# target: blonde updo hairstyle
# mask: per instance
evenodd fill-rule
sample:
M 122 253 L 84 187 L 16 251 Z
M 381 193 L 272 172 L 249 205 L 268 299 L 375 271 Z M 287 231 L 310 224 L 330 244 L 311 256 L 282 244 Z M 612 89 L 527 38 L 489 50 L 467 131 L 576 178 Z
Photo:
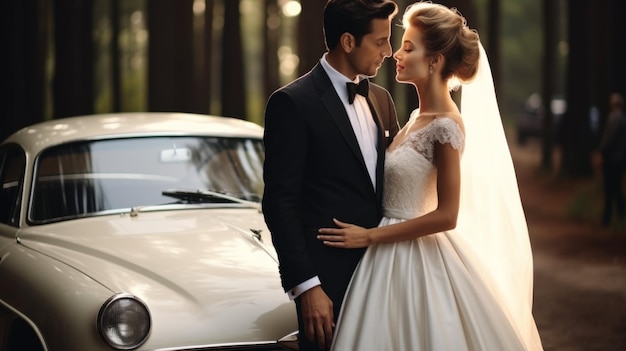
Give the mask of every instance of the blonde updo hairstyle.
M 428 57 L 441 53 L 445 58 L 445 65 L 441 72 L 442 79 L 457 80 L 464 83 L 470 81 L 477 73 L 480 53 L 478 33 L 468 27 L 465 18 L 455 9 L 451 9 L 442 5 L 425 2 L 420 2 L 411 5 L 407 8 L 403 16 L 403 28 L 413 26 L 421 30 Z

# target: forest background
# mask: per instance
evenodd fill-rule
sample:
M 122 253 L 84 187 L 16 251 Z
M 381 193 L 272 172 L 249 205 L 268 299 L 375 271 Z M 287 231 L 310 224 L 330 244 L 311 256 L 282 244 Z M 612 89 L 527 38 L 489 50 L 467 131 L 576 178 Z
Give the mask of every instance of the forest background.
M 0 3 L 0 44 L 3 49 L 2 59 L 0 140 L 22 127 L 39 121 L 86 114 L 139 111 L 173 111 L 232 116 L 263 124 L 264 103 L 271 92 L 311 69 L 325 51 L 322 33 L 323 0 L 20 0 Z M 608 95 L 614 91 L 625 93 L 626 71 L 626 20 L 626 1 L 615 0 L 441 0 L 444 5 L 457 8 L 467 19 L 469 26 L 478 30 L 489 55 L 504 123 L 510 135 L 514 135 L 515 120 L 531 96 L 540 96 L 544 102 L 560 96 L 567 103 L 567 110 L 559 122 L 559 139 L 555 138 L 554 116 L 547 108 L 542 123 L 540 168 L 551 172 L 555 165 L 553 149 L 560 149 L 559 174 L 568 177 L 588 177 L 592 175 L 592 154 L 598 143 L 598 132 L 604 125 L 608 111 Z M 390 90 L 395 99 L 400 120 L 405 121 L 410 111 L 418 106 L 413 87 L 395 83 L 395 61 L 389 58 L 374 80 Z M 402 12 L 412 0 L 396 0 L 401 10 L 393 25 L 392 46 L 398 48 L 402 33 L 399 25 Z

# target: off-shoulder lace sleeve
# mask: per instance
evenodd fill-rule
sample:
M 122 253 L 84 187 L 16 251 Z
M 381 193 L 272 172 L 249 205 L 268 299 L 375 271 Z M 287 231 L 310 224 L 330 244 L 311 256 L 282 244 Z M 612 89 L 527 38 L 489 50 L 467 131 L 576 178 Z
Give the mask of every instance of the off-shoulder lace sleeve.
M 450 144 L 454 149 L 463 151 L 464 143 L 464 135 L 460 127 L 456 121 L 447 117 L 441 117 L 435 119 L 423 128 L 413 133 L 409 136 L 407 141 L 421 154 L 425 157 L 432 163 L 434 158 L 434 148 L 435 142 L 443 144 Z

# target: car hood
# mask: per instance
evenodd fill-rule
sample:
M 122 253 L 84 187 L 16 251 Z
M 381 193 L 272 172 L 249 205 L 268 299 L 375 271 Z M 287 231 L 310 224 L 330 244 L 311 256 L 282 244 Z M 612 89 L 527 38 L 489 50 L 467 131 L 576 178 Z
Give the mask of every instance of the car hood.
M 129 214 L 100 216 L 32 227 L 20 233 L 20 242 L 79 270 L 115 293 L 122 292 L 136 295 L 148 305 L 153 321 L 152 334 L 148 342 L 152 348 L 188 345 L 201 345 L 230 342 L 234 340 L 255 341 L 279 338 L 293 331 L 296 325 L 294 307 L 281 289 L 276 259 L 267 228 L 257 210 L 247 209 L 192 210 L 141 212 L 134 217 Z M 261 230 L 262 241 L 255 239 L 254 232 Z

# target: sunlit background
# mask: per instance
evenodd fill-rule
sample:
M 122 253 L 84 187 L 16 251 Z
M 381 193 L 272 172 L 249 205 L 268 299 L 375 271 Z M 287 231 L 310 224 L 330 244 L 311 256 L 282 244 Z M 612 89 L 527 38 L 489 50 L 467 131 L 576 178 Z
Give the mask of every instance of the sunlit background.
M 171 4 L 164 7 L 172 8 L 189 5 L 190 38 L 177 38 L 190 44 L 190 52 L 177 54 L 191 56 L 193 78 L 191 82 L 196 87 L 207 84 L 204 88 L 207 113 L 223 115 L 222 77 L 233 70 L 243 70 L 244 80 L 240 96 L 235 99 L 240 103 L 245 98 L 245 114 L 239 117 L 261 123 L 264 104 L 269 91 L 287 83 L 309 69 L 313 63 L 309 57 L 307 67 L 300 66 L 300 54 L 311 52 L 316 61 L 324 51 L 321 24 L 322 0 L 308 1 L 321 3 L 307 12 L 303 12 L 303 4 L 296 0 L 181 0 L 179 5 Z M 143 0 L 93 0 L 90 5 L 55 7 L 52 2 L 41 3 L 38 8 L 47 34 L 45 48 L 45 88 L 43 119 L 55 118 L 54 98 L 55 52 L 55 11 L 77 11 L 68 16 L 78 16 L 91 6 L 93 50 L 93 113 L 103 113 L 115 111 L 149 111 L 149 82 L 150 42 L 158 40 L 149 28 L 149 6 L 160 7 Z M 540 69 L 542 32 L 541 13 L 541 0 L 517 1 L 501 1 L 500 39 L 501 45 L 499 87 L 501 99 L 506 111 L 519 107 L 529 95 L 540 90 Z M 468 20 L 470 26 L 479 30 L 484 43 L 487 47 L 489 0 L 474 0 L 458 6 Z M 410 95 L 407 107 L 403 101 L 413 92 L 393 82 L 393 69 L 382 70 L 376 80 L 394 93 L 401 118 L 409 113 L 415 103 Z M 224 40 L 241 45 L 243 67 L 235 67 L 238 58 L 228 57 L 224 51 Z M 564 37 L 563 18 L 556 18 L 559 24 L 558 61 L 563 63 L 567 54 L 567 42 Z M 177 13 L 155 13 L 155 20 L 171 29 L 173 21 L 180 25 Z M 558 64 L 556 93 L 563 94 L 564 65 Z M 395 21 L 393 42 L 396 49 L 401 35 L 399 14 Z M 238 3 L 238 18 L 225 17 L 226 7 Z M 233 37 L 238 33 L 224 31 L 228 21 L 240 26 L 240 38 Z M 308 19 L 320 25 L 298 31 L 298 23 Z M 263 72 L 273 64 L 277 78 L 268 78 L 273 72 Z M 398 1 L 401 13 L 410 1 Z M 393 66 L 393 59 L 388 59 L 387 66 Z M 561 8 L 566 2 L 557 0 Z M 310 52 L 301 46 L 313 47 Z M 266 49 L 274 49 L 267 55 Z M 180 68 L 170 67 L 174 71 Z
M 298 49 L 299 45 L 323 44 L 321 26 L 308 29 L 306 33 L 311 41 L 299 40 L 297 25 L 302 16 L 319 17 L 314 13 L 303 14 L 300 1 L 292 0 L 265 1 L 259 0 L 240 0 L 239 5 L 245 86 L 240 87 L 247 101 L 245 115 L 240 117 L 262 123 L 263 106 L 268 93 L 264 88 L 264 43 L 273 46 L 278 76 L 277 87 L 286 84 L 311 67 L 302 67 L 303 71 L 299 71 L 299 56 Z M 510 111 L 522 105 L 531 94 L 539 92 L 542 30 L 541 17 L 541 1 L 502 1 L 508 5 L 501 9 L 507 20 L 501 22 L 502 64 L 501 99 Z M 147 27 L 146 0 L 127 0 L 119 2 L 119 49 L 122 96 L 120 107 L 122 111 L 143 111 L 148 109 L 146 76 L 147 78 L 149 36 Z M 207 19 L 207 0 L 193 0 L 193 49 L 194 73 L 196 78 L 208 74 L 204 70 L 207 50 L 202 49 L 210 40 L 212 57 L 209 75 L 210 79 L 209 113 L 222 115 L 220 87 L 221 75 L 228 71 L 223 62 L 230 60 L 222 52 L 222 40 L 233 40 L 229 33 L 224 33 L 224 0 L 208 1 L 211 19 Z M 111 112 L 111 50 L 113 33 L 110 0 L 94 0 L 94 30 L 96 69 L 96 100 L 94 108 L 96 113 Z M 470 26 L 478 29 L 487 46 L 488 0 L 474 0 L 472 6 Z M 383 70 L 376 80 L 391 90 L 395 90 L 401 116 L 407 115 L 412 106 L 402 104 L 406 94 L 412 92 L 396 85 L 387 75 L 393 75 L 393 71 Z M 567 42 L 562 38 L 565 28 L 559 28 L 558 53 L 559 67 L 556 91 L 563 95 L 564 62 L 567 52 Z M 394 48 L 398 48 L 401 31 L 394 25 Z M 405 8 L 408 1 L 399 1 L 401 11 Z M 323 47 L 318 47 L 317 59 L 323 52 Z M 52 116 L 51 105 L 46 116 Z M 394 24 L 399 25 L 400 19 L 398 15 Z M 393 64 L 393 59 L 388 59 L 387 66 Z M 266 30 L 269 34 L 266 40 L 263 35 Z M 206 29 L 207 25 L 211 26 L 209 35 Z
M 148 111 L 148 76 L 149 54 L 148 50 L 150 38 L 147 20 L 147 0 L 118 0 L 115 11 L 119 17 L 113 20 L 112 9 L 113 0 L 93 0 L 94 90 L 95 94 L 94 113 L 114 112 L 113 99 L 114 69 L 119 70 L 121 78 L 119 83 L 121 91 L 119 105 L 120 111 Z M 241 94 L 236 100 L 247 99 L 249 106 L 245 114 L 237 117 L 260 123 L 266 97 L 263 85 L 264 30 L 270 32 L 276 49 L 276 62 L 279 74 L 278 85 L 283 85 L 297 77 L 299 61 L 297 51 L 296 25 L 302 10 L 299 0 L 280 0 L 271 5 L 259 0 L 241 0 L 239 4 L 241 35 L 245 80 L 245 86 L 241 86 Z M 222 115 L 220 82 L 230 59 L 223 55 L 222 42 L 230 37 L 229 33 L 224 33 L 224 1 L 192 0 L 193 30 L 192 34 L 194 83 L 198 84 L 201 76 L 209 76 L 210 93 L 206 97 L 209 114 Z M 52 80 L 54 73 L 54 45 L 48 45 L 46 56 L 46 102 L 45 119 L 53 118 Z M 118 38 L 117 46 L 119 61 L 117 69 L 113 67 L 114 35 Z M 207 54 L 211 54 L 210 71 L 206 71 Z M 49 12 L 48 21 L 53 22 L 53 13 Z M 320 29 L 310 35 L 322 35 Z M 266 17 L 264 15 L 264 6 L 268 6 Z M 54 39 L 51 34 L 48 39 L 53 44 Z M 207 3 L 211 6 L 208 10 Z
M 177 111 L 237 117 L 263 125 L 264 104 L 273 91 L 311 69 L 325 51 L 322 32 L 322 13 L 325 0 L 29 0 L 2 2 L 1 21 L 8 30 L 0 32 L 6 54 L 3 104 L 0 140 L 19 128 L 42 120 L 97 113 L 141 111 Z M 620 16 L 625 13 L 625 1 L 617 0 L 442 0 L 442 4 L 457 8 L 467 19 L 469 26 L 478 30 L 490 58 L 503 119 L 508 132 L 514 136 L 520 114 L 545 110 L 547 122 L 537 121 L 545 127 L 556 127 L 555 117 L 541 102 L 549 100 L 560 107 L 559 140 L 555 131 L 537 131 L 543 142 L 544 166 L 551 167 L 550 152 L 558 144 L 564 151 L 564 165 L 571 174 L 589 174 L 588 155 L 597 144 L 598 134 L 605 121 L 608 110 L 607 96 L 615 90 L 624 93 L 626 50 L 623 41 L 626 25 Z M 374 80 L 388 89 L 395 101 L 401 123 L 418 104 L 413 87 L 395 83 L 395 61 L 388 58 Z M 400 19 L 403 11 L 414 0 L 397 0 L 400 11 L 393 24 L 392 43 L 397 50 L 401 37 Z

